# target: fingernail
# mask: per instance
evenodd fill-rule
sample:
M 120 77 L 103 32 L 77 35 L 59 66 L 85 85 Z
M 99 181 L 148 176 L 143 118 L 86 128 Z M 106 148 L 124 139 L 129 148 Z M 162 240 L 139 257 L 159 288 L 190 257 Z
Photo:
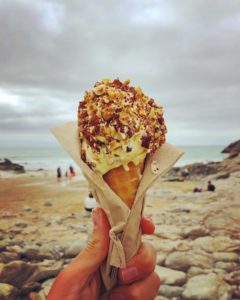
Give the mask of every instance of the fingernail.
M 110 300 L 124 300 L 125 299 L 123 295 L 121 294 L 116 293 L 112 293 L 110 296 Z
M 138 271 L 136 267 L 129 267 L 131 268 L 122 269 L 121 272 L 122 277 L 123 281 L 127 281 L 126 282 L 130 281 L 134 279 L 139 275 L 138 272 Z
M 98 227 L 100 222 L 100 217 L 99 210 L 98 208 L 94 208 L 92 211 L 92 215 L 93 221 L 94 229 L 95 231 Z

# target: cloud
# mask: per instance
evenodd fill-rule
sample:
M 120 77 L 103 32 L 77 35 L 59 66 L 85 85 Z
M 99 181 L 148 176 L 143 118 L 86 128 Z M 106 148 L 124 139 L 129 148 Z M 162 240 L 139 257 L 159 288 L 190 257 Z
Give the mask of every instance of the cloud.
M 45 132 L 51 126 L 75 117 L 78 102 L 82 97 L 84 91 L 91 88 L 94 82 L 104 77 L 132 78 L 132 83 L 142 86 L 145 93 L 151 96 L 164 105 L 169 131 L 169 138 L 173 143 L 196 144 L 201 139 L 201 143 L 212 143 L 215 135 L 214 143 L 226 143 L 239 137 L 239 105 L 240 90 L 239 86 L 240 70 L 240 25 L 239 1 L 214 0 L 210 2 L 205 0 L 189 1 L 124 0 L 118 2 L 106 0 L 101 1 L 101 6 L 97 0 L 88 2 L 59 0 L 43 1 L 18 0 L 0 1 L 0 16 L 1 20 L 0 37 L 1 42 L 0 63 L 1 67 L 0 78 L 0 87 L 4 94 L 18 99 L 17 103 L 8 103 L 0 93 L 1 116 L 0 123 L 1 132 L 18 132 L 22 134 L 32 132 Z

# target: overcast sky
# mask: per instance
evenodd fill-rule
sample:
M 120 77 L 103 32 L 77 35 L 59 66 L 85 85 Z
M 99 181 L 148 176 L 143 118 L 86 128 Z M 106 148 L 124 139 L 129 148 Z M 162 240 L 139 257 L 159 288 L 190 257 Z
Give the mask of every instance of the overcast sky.
M 140 85 L 145 93 L 163 105 L 168 129 L 167 142 L 179 145 L 217 144 L 224 145 L 240 138 L 240 1 L 228 0 L 174 0 L 126 0 L 116 1 L 110 0 L 72 1 L 62 0 L 0 0 L 0 133 L 1 137 L 0 146 L 58 145 L 49 130 L 53 126 L 76 119 L 78 102 L 83 96 L 84 91 L 90 89 L 95 82 L 105 77 L 124 79 L 131 78 L 133 85 Z

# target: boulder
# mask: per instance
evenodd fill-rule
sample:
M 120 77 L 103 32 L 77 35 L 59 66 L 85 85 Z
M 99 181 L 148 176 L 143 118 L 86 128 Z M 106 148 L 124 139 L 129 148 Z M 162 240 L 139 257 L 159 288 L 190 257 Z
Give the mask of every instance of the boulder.
M 209 234 L 209 230 L 204 227 L 199 225 L 194 225 L 196 226 L 185 227 L 185 228 L 183 232 L 183 236 L 184 238 L 195 239 L 202 236 L 205 236 Z
M 167 268 L 158 266 L 156 266 L 155 271 L 158 275 L 160 277 L 161 281 L 162 284 L 173 285 L 183 285 L 186 281 L 186 275 L 185 273 L 181 271 L 177 271 L 172 269 Z
M 31 286 L 30 282 L 31 283 L 40 282 L 49 278 L 56 277 L 62 269 L 62 262 L 48 261 L 44 264 L 44 262 L 42 265 L 30 264 L 23 261 L 14 261 L 2 266 L 0 269 L 0 282 L 10 284 L 18 288 L 22 288 Z
M 8 159 L 5 158 L 4 160 L 0 160 L 0 170 L 7 171 L 16 171 L 22 173 L 26 172 L 25 171 L 24 167 L 21 165 L 14 163 L 13 163 Z
M 213 273 L 209 273 L 211 274 L 203 275 L 198 275 L 193 277 L 189 279 L 185 287 L 183 294 L 184 299 L 195 300 L 226 300 L 231 299 L 232 290 L 230 286 L 224 282 L 222 278 Z
M 10 284 L 18 288 L 20 288 L 36 270 L 37 266 L 32 265 L 22 261 L 13 261 L 3 266 L 0 270 L 0 282 Z
M 216 261 L 215 268 L 225 270 L 223 271 L 230 272 L 238 269 L 239 265 L 238 263 L 234 262 L 226 262 L 218 261 L 217 263 Z
M 213 257 L 216 261 L 229 262 L 238 262 L 239 260 L 239 255 L 237 253 L 233 252 L 215 252 L 213 253 Z
M 61 254 L 55 249 L 47 245 L 42 245 L 44 246 L 39 247 L 35 245 L 31 245 L 26 247 L 24 253 L 24 257 L 28 259 L 28 260 L 37 261 L 41 261 L 45 259 L 56 260 L 60 259 L 61 258 Z
M 222 150 L 222 153 L 227 153 L 236 152 L 240 153 L 240 140 L 238 140 L 228 145 L 227 147 Z
M 205 251 L 210 253 L 217 252 L 223 252 L 227 251 L 233 247 L 239 245 L 239 241 L 238 240 L 234 240 L 226 236 L 219 236 L 213 237 L 208 236 L 204 237 L 200 237 L 193 241 L 192 244 L 193 248 L 197 249 L 201 249 Z
M 0 283 L 0 300 L 17 300 L 18 298 L 19 293 L 18 288 L 17 290 L 14 286 L 4 283 Z
M 167 258 L 165 262 L 165 264 L 167 267 L 179 270 L 186 271 L 192 266 L 198 267 L 201 268 L 210 268 L 213 266 L 213 262 L 214 262 L 211 256 L 203 252 L 200 253 L 192 251 L 185 251 L 181 252 L 179 251 L 175 251 L 177 252 L 170 253 Z

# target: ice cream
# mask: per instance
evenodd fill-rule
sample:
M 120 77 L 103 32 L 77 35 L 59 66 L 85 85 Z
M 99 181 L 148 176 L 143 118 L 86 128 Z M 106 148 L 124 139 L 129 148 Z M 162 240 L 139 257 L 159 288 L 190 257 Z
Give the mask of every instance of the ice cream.
M 120 180 L 126 183 L 131 177 L 132 171 L 134 175 L 133 183 L 135 191 L 132 191 L 132 195 L 128 197 L 128 202 L 127 204 L 130 208 L 130 198 L 134 198 L 140 180 L 145 158 L 148 153 L 152 153 L 162 145 L 165 141 L 166 128 L 164 120 L 162 107 L 156 105 L 153 99 L 146 96 L 139 87 L 130 86 L 130 79 L 122 82 L 118 79 L 113 80 L 104 78 L 101 82 L 97 82 L 92 90 L 85 92 L 84 99 L 79 103 L 78 114 L 78 124 L 81 147 L 81 157 L 88 166 L 104 178 L 112 188 L 123 200 L 125 192 L 119 192 L 112 186 L 113 173 L 117 180 L 115 184 Z M 124 173 L 129 179 L 122 178 Z M 121 177 L 117 177 L 121 171 Z

